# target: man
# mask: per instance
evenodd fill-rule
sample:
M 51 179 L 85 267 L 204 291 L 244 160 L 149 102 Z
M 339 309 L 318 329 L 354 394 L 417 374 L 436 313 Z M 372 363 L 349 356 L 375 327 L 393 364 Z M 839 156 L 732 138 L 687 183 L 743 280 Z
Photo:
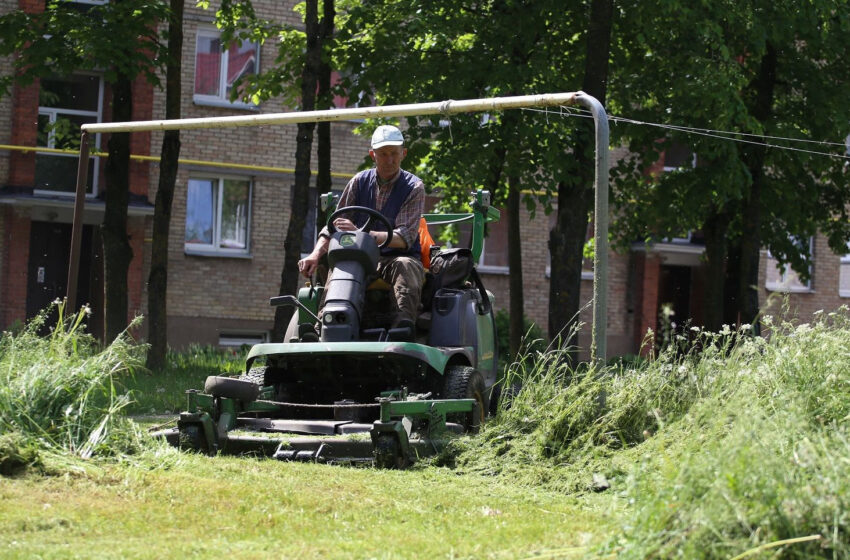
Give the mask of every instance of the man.
M 422 180 L 399 167 L 407 154 L 402 133 L 396 126 L 382 125 L 373 132 L 369 154 L 375 164 L 374 168 L 357 173 L 348 183 L 341 194 L 338 209 L 350 206 L 364 206 L 378 211 L 395 225 L 392 239 L 388 247 L 382 249 L 377 274 L 392 286 L 399 314 L 393 327 L 400 328 L 409 328 L 412 334 L 418 310 L 424 278 L 424 269 L 420 259 L 419 224 L 424 208 L 425 189 Z M 330 239 L 326 226 L 320 233 L 316 245 L 311 254 L 299 261 L 298 268 L 304 276 L 310 278 L 315 271 L 321 258 L 327 253 Z M 350 219 L 339 217 L 333 223 L 337 230 L 350 231 L 357 229 L 357 225 Z M 386 241 L 387 231 L 373 231 L 369 232 L 379 245 Z

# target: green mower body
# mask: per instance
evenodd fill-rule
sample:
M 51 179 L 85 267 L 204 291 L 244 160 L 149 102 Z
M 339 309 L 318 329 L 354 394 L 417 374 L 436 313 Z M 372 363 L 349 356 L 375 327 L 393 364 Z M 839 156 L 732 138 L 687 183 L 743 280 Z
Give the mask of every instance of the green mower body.
M 478 429 L 487 416 L 498 365 L 492 295 L 484 287 L 473 265 L 481 254 L 485 222 L 498 220 L 498 211 L 489 206 L 489 193 L 477 191 L 469 214 L 426 214 L 429 225 L 472 221 L 471 246 L 464 252 L 452 253 L 451 263 L 468 261 L 469 271 L 447 283 L 432 255 L 432 272 L 428 272 L 422 308 L 414 328 L 392 328 L 392 294 L 383 287 L 371 288 L 380 251 L 368 231 L 370 220 L 356 232 L 333 232 L 328 255 L 332 273 L 328 285 L 303 287 L 297 295 L 272 298 L 270 304 L 297 307 L 283 341 L 255 345 L 247 356 L 245 372 L 240 378 L 209 376 L 203 391 L 189 390 L 187 411 L 181 413 L 177 428 L 159 434 L 180 447 L 211 453 L 252 453 L 281 459 L 326 462 L 374 461 L 378 466 L 402 468 L 424 455 L 433 454 L 450 436 Z M 389 231 L 394 226 L 371 210 Z M 356 211 L 346 207 L 333 213 Z

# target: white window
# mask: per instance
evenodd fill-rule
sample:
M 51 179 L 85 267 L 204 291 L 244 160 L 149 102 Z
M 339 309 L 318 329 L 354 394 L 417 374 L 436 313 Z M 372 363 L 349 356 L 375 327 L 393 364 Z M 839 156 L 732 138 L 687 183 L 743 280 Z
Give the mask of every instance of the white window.
M 194 101 L 201 104 L 226 105 L 249 105 L 239 102 L 230 104 L 230 96 L 234 81 L 242 76 L 257 72 L 259 48 L 255 42 L 232 43 L 227 49 L 223 51 L 219 31 L 212 29 L 203 29 L 198 32 L 196 44 L 194 91 Z
M 251 193 L 251 183 L 248 179 L 226 178 L 191 178 L 188 183 L 185 237 L 185 252 L 191 254 L 214 254 L 218 256 L 246 256 L 249 250 L 249 232 Z
M 809 272 L 809 280 L 805 282 L 802 281 L 797 273 L 791 269 L 789 265 L 782 266 L 776 258 L 771 255 L 769 250 L 767 254 L 765 288 L 772 291 L 791 293 L 812 292 L 811 273 L 811 269 Z M 802 239 L 792 236 L 792 239 L 795 244 L 801 244 L 808 243 L 809 249 L 809 254 L 812 254 L 813 248 L 813 238 Z
M 37 130 L 37 147 L 73 150 L 68 153 L 40 152 L 36 153 L 35 190 L 74 194 L 76 187 L 78 153 L 80 146 L 81 125 L 100 122 L 102 116 L 103 84 L 100 75 L 78 74 L 66 77 L 51 76 L 41 79 L 40 85 Z M 92 157 L 89 163 L 87 191 L 89 195 L 97 195 L 97 183 L 98 157 Z M 94 151 L 100 147 L 100 135 L 95 135 Z
M 847 244 L 848 253 L 840 257 L 839 282 L 839 297 L 850 297 L 850 243 Z M 848 145 L 850 145 L 850 139 L 848 139 Z
M 508 253 L 508 236 L 509 216 L 503 211 L 498 222 L 490 222 L 486 225 L 487 235 L 484 239 L 482 252 L 478 262 L 478 268 L 483 272 L 507 274 L 509 272 Z

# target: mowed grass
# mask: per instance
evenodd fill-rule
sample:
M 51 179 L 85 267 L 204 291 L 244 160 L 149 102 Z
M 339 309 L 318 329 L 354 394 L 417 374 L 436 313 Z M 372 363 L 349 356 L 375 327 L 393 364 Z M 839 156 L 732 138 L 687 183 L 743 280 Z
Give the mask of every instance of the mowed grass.
M 521 558 L 545 553 L 580 557 L 609 534 L 612 520 L 608 502 L 595 496 L 571 498 L 555 492 L 515 487 L 507 481 L 477 476 L 459 476 L 446 469 L 396 471 L 278 462 L 270 460 L 186 455 L 177 459 L 166 458 L 169 468 L 151 469 L 116 465 L 91 469 L 84 475 L 43 476 L 33 475 L 0 480 L 0 558 L 201 558 L 222 556 L 228 558 Z
M 4 334 L 0 342 L 0 553 L 1 558 L 87 558 L 96 557 L 155 558 L 224 556 L 238 558 L 849 558 L 850 550 L 850 314 L 846 309 L 816 316 L 810 324 L 790 324 L 764 317 L 766 337 L 754 337 L 745 329 L 708 333 L 695 328 L 652 359 L 637 364 L 570 368 L 561 349 L 530 353 L 511 367 L 507 380 L 523 386 L 477 436 L 459 438 L 441 456 L 402 472 L 181 453 L 146 439 L 126 416 L 128 409 L 158 414 L 180 406 L 156 397 L 167 383 L 199 389 L 206 374 L 239 370 L 239 358 L 203 351 L 177 368 L 153 374 L 138 369 L 138 350 L 125 341 L 102 351 L 84 337 L 56 336 L 44 341 Z M 129 400 L 121 391 L 134 387 Z

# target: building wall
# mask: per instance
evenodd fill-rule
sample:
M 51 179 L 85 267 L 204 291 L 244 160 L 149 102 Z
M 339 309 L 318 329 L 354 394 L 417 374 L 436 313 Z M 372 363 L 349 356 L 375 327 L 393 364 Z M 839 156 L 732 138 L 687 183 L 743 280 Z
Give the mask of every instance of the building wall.
M 807 322 L 816 311 L 830 312 L 850 303 L 850 298 L 839 296 L 840 262 L 841 256 L 834 253 L 829 247 L 825 235 L 816 235 L 814 242 L 814 262 L 811 275 L 811 289 L 804 292 L 792 292 L 772 291 L 765 288 L 768 262 L 766 251 L 762 251 L 760 262 L 759 301 L 764 314 L 788 318 L 789 314 L 797 318 L 798 322 Z M 787 315 L 782 307 L 787 307 Z
M 177 180 L 169 240 L 168 291 L 169 343 L 179 348 L 191 343 L 217 344 L 220 333 L 264 332 L 271 329 L 275 311 L 267 304 L 270 297 L 278 294 L 294 175 L 287 171 L 216 169 L 195 164 L 181 164 Z M 228 175 L 252 179 L 250 235 L 250 254 L 244 258 L 189 255 L 184 250 L 188 179 L 199 174 L 217 176 Z M 295 168 L 296 124 L 228 129 L 181 131 L 181 159 L 289 169 Z M 278 98 L 265 102 L 255 109 L 196 104 L 193 100 L 197 30 L 212 26 L 214 10 L 204 11 L 187 2 L 184 28 L 182 118 L 285 112 L 291 111 Z M 368 153 L 368 140 L 352 133 L 356 122 L 331 122 L 332 162 L 335 188 L 341 189 Z M 301 26 L 300 16 L 291 8 L 296 2 L 254 1 L 254 7 L 260 16 Z M 260 70 L 267 68 L 276 57 L 276 44 L 263 45 L 260 54 Z M 153 118 L 164 118 L 164 92 L 156 90 L 153 97 Z M 152 201 L 157 188 L 158 169 L 153 166 L 149 185 Z M 157 154 L 163 134 L 153 133 L 152 148 Z M 151 234 L 148 229 L 144 251 L 149 255 Z M 311 168 L 316 169 L 316 132 Z M 148 306 L 145 292 L 142 310 Z

